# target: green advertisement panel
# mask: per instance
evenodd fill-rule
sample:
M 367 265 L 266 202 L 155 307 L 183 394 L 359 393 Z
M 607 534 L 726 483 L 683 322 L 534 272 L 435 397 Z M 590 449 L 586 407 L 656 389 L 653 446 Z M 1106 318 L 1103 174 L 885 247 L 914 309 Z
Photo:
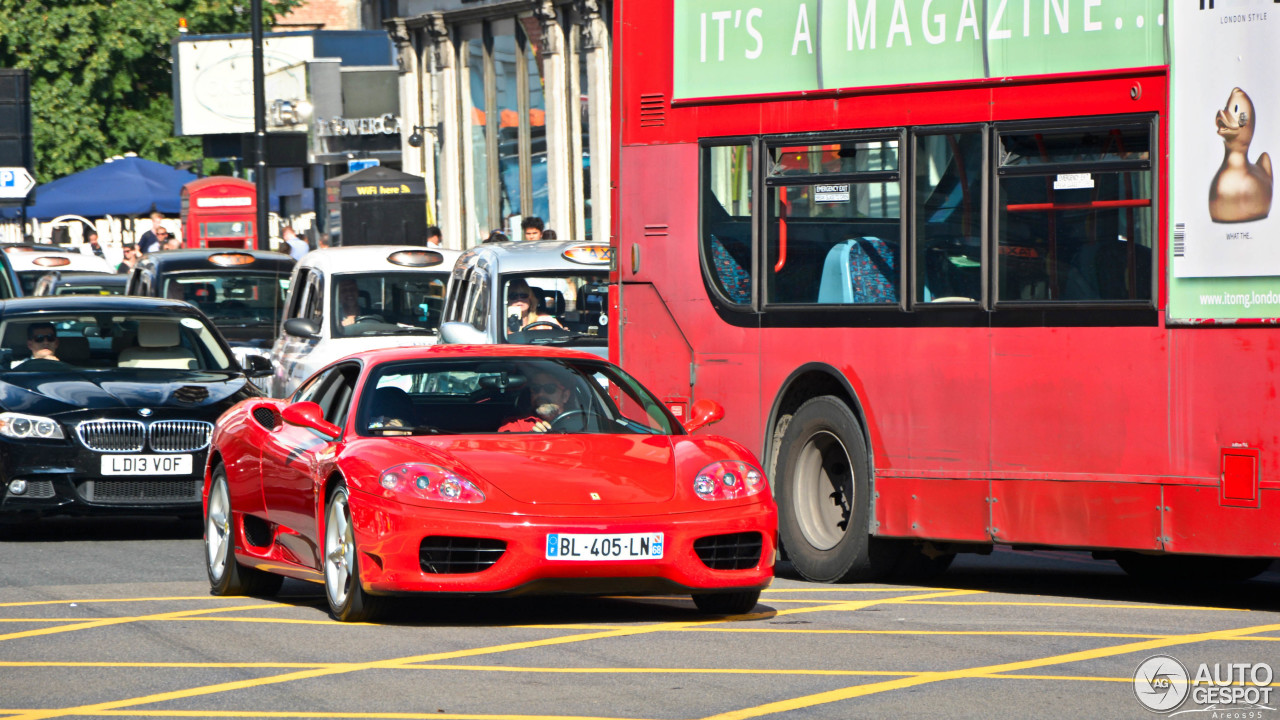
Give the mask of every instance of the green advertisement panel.
M 767 0 L 675 0 L 674 81 L 675 98 L 704 98 L 1085 71 L 1166 64 L 1164 0 Z

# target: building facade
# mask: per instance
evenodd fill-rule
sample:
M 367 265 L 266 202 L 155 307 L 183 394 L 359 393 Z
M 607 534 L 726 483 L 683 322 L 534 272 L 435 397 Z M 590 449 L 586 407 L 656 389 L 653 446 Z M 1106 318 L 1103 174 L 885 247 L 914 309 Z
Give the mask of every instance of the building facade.
M 401 76 L 402 169 L 426 178 L 429 222 L 441 225 L 447 247 L 466 248 L 482 242 L 495 229 L 517 238 L 522 219 L 537 215 L 562 239 L 608 239 L 610 226 L 611 4 L 602 0 L 400 0 L 384 24 L 393 35 Z

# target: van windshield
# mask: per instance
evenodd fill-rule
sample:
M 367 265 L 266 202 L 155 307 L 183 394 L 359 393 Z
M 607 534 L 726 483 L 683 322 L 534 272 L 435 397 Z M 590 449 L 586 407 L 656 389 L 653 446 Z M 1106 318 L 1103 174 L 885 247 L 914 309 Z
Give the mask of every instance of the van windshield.
M 541 273 L 502 276 L 505 302 L 504 335 L 508 343 L 523 344 L 595 345 L 606 346 L 608 338 L 608 279 L 606 271 L 568 274 Z

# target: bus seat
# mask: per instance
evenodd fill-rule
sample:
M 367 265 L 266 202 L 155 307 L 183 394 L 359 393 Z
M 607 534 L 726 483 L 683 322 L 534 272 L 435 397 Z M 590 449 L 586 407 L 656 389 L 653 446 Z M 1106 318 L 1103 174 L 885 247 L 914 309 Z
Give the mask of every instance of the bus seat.
M 715 271 L 720 285 L 730 300 L 736 303 L 743 304 L 750 302 L 750 278 L 749 274 L 726 248 L 722 240 L 714 235 L 710 235 L 710 245 L 712 256 L 712 264 Z
M 898 287 L 897 254 L 890 243 L 878 237 L 859 237 L 833 246 L 826 256 L 821 277 L 817 302 L 837 304 L 872 303 L 896 303 L 898 299 Z

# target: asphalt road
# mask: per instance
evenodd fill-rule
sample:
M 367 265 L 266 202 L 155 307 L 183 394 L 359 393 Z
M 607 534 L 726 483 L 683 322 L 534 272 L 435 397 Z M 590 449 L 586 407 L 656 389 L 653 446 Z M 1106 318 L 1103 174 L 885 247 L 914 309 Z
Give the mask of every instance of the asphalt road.
M 1135 694 L 1134 672 L 1147 657 L 1167 654 L 1194 674 L 1200 663 L 1263 663 L 1280 669 L 1280 571 L 1242 585 L 1223 587 L 1210 577 L 1186 579 L 1183 589 L 1148 590 L 1136 585 L 1113 564 L 1081 553 L 999 551 L 988 557 L 964 556 L 933 586 L 810 585 L 782 573 L 752 614 L 725 619 L 699 615 L 687 598 L 531 598 L 403 601 L 378 625 L 348 625 L 329 619 L 318 587 L 290 580 L 276 599 L 210 597 L 196 527 L 170 520 L 55 520 L 0 538 L 0 718 L 418 718 L 508 720 L 826 718 L 1155 718 Z M 1218 704 L 1216 713 L 1187 699 L 1182 718 L 1241 717 L 1280 719 L 1280 696 L 1258 708 Z

